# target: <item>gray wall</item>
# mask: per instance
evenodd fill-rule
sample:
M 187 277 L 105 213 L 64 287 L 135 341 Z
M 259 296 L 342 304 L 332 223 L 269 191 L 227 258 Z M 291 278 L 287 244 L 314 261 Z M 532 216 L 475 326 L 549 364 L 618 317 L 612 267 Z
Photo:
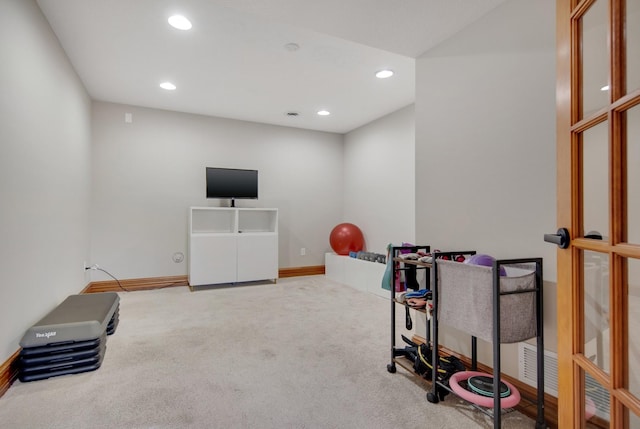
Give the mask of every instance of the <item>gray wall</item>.
M 329 248 L 329 232 L 342 219 L 343 145 L 342 135 L 100 102 L 94 102 L 92 119 L 93 141 L 92 171 L 93 181 L 92 204 L 91 263 L 96 263 L 118 278 L 141 278 L 188 274 L 186 262 L 174 263 L 171 257 L 175 251 L 187 254 L 187 236 L 188 206 L 229 205 L 229 200 L 206 200 L 205 195 L 205 166 L 259 169 L 259 200 L 236 200 L 237 207 L 273 207 L 279 209 L 279 264 L 281 268 L 324 264 L 324 254 Z M 92 272 L 93 280 L 110 279 L 100 272 Z M 125 123 L 125 113 L 132 114 L 132 123 Z M 301 257 L 301 247 L 306 248 L 306 255 Z
M 79 292 L 86 284 L 83 264 L 89 253 L 90 137 L 90 101 L 83 87 L 35 2 L 27 0 L 3 0 L 0 4 L 0 180 L 0 271 L 2 278 L 0 289 L 0 362 L 4 361 L 18 349 L 18 343 L 26 329 L 37 321 L 70 294 Z
M 384 254 L 389 243 L 413 242 L 415 238 L 415 193 L 416 185 L 415 162 L 415 125 L 414 106 L 410 105 L 351 132 L 345 135 L 344 166 L 344 220 L 358 225 L 364 233 L 366 250 Z M 420 180 L 426 176 L 419 174 Z
M 499 258 L 544 257 L 545 278 L 550 282 L 545 287 L 547 310 L 545 320 L 549 348 L 555 349 L 555 247 L 544 243 L 542 234 L 555 231 L 556 191 L 555 135 L 555 2 L 551 0 L 513 0 L 503 4 L 473 24 L 418 59 L 416 77 L 416 171 L 430 179 L 416 190 L 416 233 L 418 241 L 451 250 L 473 249 Z M 469 354 L 468 338 L 449 331 L 445 331 L 445 344 Z M 502 346 L 507 350 L 505 371 L 517 374 L 517 356 L 512 346 Z M 490 363 L 490 345 L 482 344 L 480 354 Z
M 293 267 L 323 264 L 331 228 L 346 219 L 344 182 L 362 163 L 357 152 L 367 152 L 366 141 L 376 145 L 367 162 L 379 163 L 388 158 L 379 151 L 396 133 L 402 134 L 399 166 L 413 149 L 413 111 L 408 108 L 354 132 L 349 138 L 353 144 L 345 151 L 343 135 L 287 128 L 99 102 L 92 103 L 35 2 L 13 0 L 0 3 L 2 34 L 0 44 L 2 96 L 0 100 L 1 174 L 0 190 L 2 218 L 1 264 L 4 283 L 0 288 L 0 362 L 13 354 L 24 331 L 69 295 L 80 291 L 89 281 L 109 279 L 103 272 L 84 272 L 83 265 L 96 263 L 122 279 L 186 274 L 186 263 L 175 264 L 170 258 L 177 250 L 186 254 L 187 208 L 191 205 L 215 205 L 221 203 L 204 199 L 204 166 L 218 166 L 260 169 L 260 200 L 237 202 L 242 206 L 276 207 L 280 209 L 280 267 Z M 379 224 L 364 228 L 371 243 L 384 243 L 395 236 L 412 237 L 413 209 L 404 210 L 391 231 L 383 230 L 377 238 Z M 371 209 L 349 205 L 349 215 L 366 224 L 368 212 L 379 210 L 379 204 L 368 199 Z M 410 180 L 411 170 L 403 167 L 401 176 Z M 124 113 L 132 113 L 133 123 L 124 123 Z M 375 179 L 376 171 L 366 170 L 366 176 Z M 408 192 L 401 199 L 412 202 Z M 302 247 L 306 248 L 306 256 L 299 255 Z

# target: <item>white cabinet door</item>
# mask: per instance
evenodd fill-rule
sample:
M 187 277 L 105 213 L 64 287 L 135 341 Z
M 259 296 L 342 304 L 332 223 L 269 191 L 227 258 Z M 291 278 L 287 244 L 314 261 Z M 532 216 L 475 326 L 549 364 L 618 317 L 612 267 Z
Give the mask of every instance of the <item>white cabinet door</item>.
M 237 277 L 239 282 L 246 281 L 265 280 L 278 278 L 278 238 L 277 233 L 242 233 L 238 235 L 238 242 Z
M 206 233 L 208 234 L 195 234 L 191 235 L 190 252 L 189 283 L 191 286 L 223 283 L 231 283 L 236 281 L 237 236 L 233 234 Z

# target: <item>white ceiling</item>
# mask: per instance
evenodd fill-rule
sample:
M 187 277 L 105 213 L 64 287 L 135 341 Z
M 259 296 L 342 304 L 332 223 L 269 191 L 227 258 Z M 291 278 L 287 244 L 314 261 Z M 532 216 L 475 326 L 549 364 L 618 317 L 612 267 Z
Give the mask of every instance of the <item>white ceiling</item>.
M 413 102 L 415 85 L 414 60 L 418 56 L 480 17 L 506 0 L 133 0 L 38 0 L 39 5 L 92 98 L 97 100 L 339 133 L 345 133 Z M 194 24 L 191 31 L 176 30 L 168 25 L 167 18 L 174 13 L 184 14 Z M 397 74 L 385 80 L 376 79 L 373 73 L 383 68 L 392 68 Z M 157 85 L 168 80 L 177 85 L 176 91 L 164 91 Z M 294 42 L 301 47 L 292 53 L 283 46 Z M 330 116 L 321 117 L 315 114 L 320 108 L 332 111 Z M 297 112 L 300 116 L 290 117 L 286 112 Z

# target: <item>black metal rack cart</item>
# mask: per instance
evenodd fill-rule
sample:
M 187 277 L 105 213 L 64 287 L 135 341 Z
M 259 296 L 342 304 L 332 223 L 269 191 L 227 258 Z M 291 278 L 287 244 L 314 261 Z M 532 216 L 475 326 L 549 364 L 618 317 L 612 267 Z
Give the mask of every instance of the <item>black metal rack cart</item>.
M 431 322 L 431 331 L 433 375 L 438 373 L 438 332 L 440 323 L 471 334 L 472 371 L 476 371 L 477 357 L 477 338 L 493 343 L 493 411 L 473 404 L 476 408 L 493 418 L 495 429 L 501 428 L 501 398 L 500 391 L 501 377 L 500 344 L 513 343 L 536 337 L 537 345 L 537 410 L 536 429 L 546 428 L 544 417 L 544 368 L 542 258 L 506 259 L 494 261 L 492 267 L 458 263 L 446 260 L 462 252 L 443 252 L 433 254 L 433 264 L 430 268 L 433 303 L 433 316 Z M 438 387 L 456 394 L 447 385 L 434 378 L 431 391 L 426 396 L 431 403 L 439 402 Z M 500 271 L 505 267 L 518 273 L 513 276 L 501 276 Z
M 396 347 L 396 329 L 395 325 L 396 315 L 396 305 L 403 305 L 407 320 L 409 317 L 409 310 L 413 309 L 420 313 L 425 314 L 426 326 L 426 340 L 428 344 L 431 340 L 431 325 L 430 318 L 428 314 L 430 308 L 415 308 L 408 306 L 406 302 L 401 302 L 396 299 L 395 280 L 401 273 L 414 273 L 418 270 L 425 270 L 425 283 L 424 288 L 431 289 L 432 279 L 431 269 L 433 265 L 433 256 L 426 261 L 422 260 L 408 259 L 401 257 L 403 254 L 412 253 L 420 253 L 430 254 L 430 245 L 418 245 L 414 246 L 398 246 L 392 247 L 389 256 L 393 264 L 392 277 L 392 284 L 390 289 L 391 321 L 391 353 L 390 362 L 387 366 L 388 373 L 396 373 L 396 363 L 420 379 L 425 380 L 422 376 L 414 371 L 413 362 L 407 359 L 406 348 L 402 348 Z M 437 252 L 438 257 L 445 257 L 454 258 L 460 255 L 474 255 L 476 251 Z M 406 290 L 416 290 L 421 286 L 409 282 L 405 282 Z
M 396 305 L 403 305 L 405 308 L 406 319 L 409 320 L 409 307 L 406 303 L 400 302 L 396 299 L 396 292 L 395 287 L 396 279 L 400 273 L 414 273 L 418 270 L 426 270 L 425 281 L 425 288 L 429 290 L 430 286 L 431 276 L 428 271 L 431 267 L 431 263 L 421 262 L 417 260 L 411 260 L 400 258 L 400 254 L 424 252 L 425 254 L 430 252 L 430 246 L 426 245 L 419 245 L 415 246 L 395 246 L 391 248 L 389 253 L 390 263 L 393 264 L 390 289 L 391 321 L 391 357 L 390 362 L 387 366 L 388 373 L 396 373 L 396 363 L 412 373 L 412 363 L 407 360 L 404 348 L 396 348 L 396 332 L 395 328 L 396 310 Z M 415 290 L 420 287 L 415 284 L 409 284 L 405 281 L 408 290 L 412 289 Z M 415 310 L 426 314 L 427 309 L 415 309 Z M 429 337 L 429 321 L 427 316 L 427 334 Z

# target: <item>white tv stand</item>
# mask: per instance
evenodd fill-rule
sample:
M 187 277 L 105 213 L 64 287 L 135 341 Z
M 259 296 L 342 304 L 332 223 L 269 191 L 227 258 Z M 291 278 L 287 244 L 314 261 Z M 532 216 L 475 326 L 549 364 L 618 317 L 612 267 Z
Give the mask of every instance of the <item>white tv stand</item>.
M 249 208 L 191 207 L 189 213 L 189 286 L 225 284 L 263 280 L 276 280 L 278 276 L 278 209 Z

